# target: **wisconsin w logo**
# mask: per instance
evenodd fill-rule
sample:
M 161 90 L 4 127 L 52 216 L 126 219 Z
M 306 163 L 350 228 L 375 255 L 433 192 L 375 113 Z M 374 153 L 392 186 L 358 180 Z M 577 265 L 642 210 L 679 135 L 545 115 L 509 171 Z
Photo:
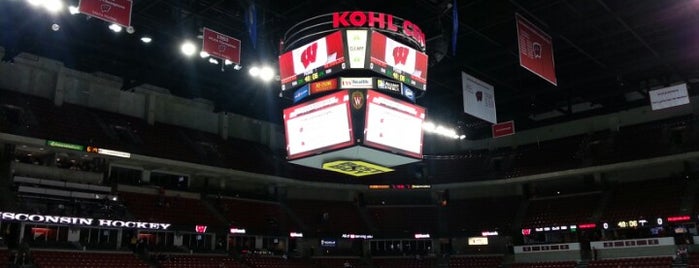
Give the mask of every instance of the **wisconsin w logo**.
M 310 64 L 315 62 L 316 60 L 317 51 L 318 45 L 317 43 L 313 43 L 304 50 L 301 55 L 301 61 L 305 69 L 306 68 L 310 65 Z
M 408 57 L 409 51 L 409 49 L 405 47 L 395 47 L 393 50 L 393 55 L 395 64 L 401 64 L 405 65 Z

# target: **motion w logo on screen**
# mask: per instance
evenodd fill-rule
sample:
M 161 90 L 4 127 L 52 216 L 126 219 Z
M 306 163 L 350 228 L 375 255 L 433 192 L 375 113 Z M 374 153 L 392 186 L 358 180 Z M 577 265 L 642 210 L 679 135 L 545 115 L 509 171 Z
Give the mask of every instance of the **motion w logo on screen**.
M 409 52 L 408 48 L 404 47 L 395 47 L 392 54 L 393 54 L 395 65 L 400 64 L 404 65 L 406 64 L 409 53 Z
M 318 48 L 318 44 L 317 43 L 313 43 L 304 50 L 301 55 L 301 61 L 305 69 L 306 68 L 310 65 L 310 64 L 315 62 L 317 57 L 316 58 Z

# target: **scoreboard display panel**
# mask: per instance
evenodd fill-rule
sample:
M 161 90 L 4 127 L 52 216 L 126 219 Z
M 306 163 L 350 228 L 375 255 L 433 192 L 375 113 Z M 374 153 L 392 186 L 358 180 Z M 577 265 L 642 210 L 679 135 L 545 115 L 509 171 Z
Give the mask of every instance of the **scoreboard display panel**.
M 405 155 L 416 158 L 422 158 L 422 148 L 423 138 L 422 125 L 426 115 L 425 109 L 415 105 L 372 90 L 367 90 L 364 144 L 368 146 Z
M 286 90 L 299 87 L 313 81 L 321 79 L 339 72 L 347 68 L 345 60 L 345 53 L 342 31 L 337 31 L 324 37 L 282 54 L 279 58 L 279 71 L 281 83 L 281 89 Z
M 316 154 L 352 145 L 354 140 L 349 103 L 349 96 L 347 91 L 340 91 L 335 93 L 285 109 L 284 108 L 283 115 L 286 137 L 286 145 L 288 159 L 295 159 L 314 154 Z
M 369 68 L 374 71 L 412 87 L 422 90 L 426 90 L 428 60 L 428 56 L 424 53 L 398 42 L 378 32 L 373 31 L 371 35 L 370 58 Z

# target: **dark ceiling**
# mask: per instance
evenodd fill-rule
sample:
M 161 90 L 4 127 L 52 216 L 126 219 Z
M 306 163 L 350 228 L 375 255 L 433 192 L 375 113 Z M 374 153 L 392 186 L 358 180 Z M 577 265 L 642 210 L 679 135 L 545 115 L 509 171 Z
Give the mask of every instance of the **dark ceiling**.
M 195 38 L 205 26 L 242 40 L 243 67 L 259 62 L 276 63 L 279 41 L 290 26 L 312 16 L 336 11 L 361 10 L 385 12 L 413 21 L 426 32 L 428 53 L 433 58 L 428 73 L 428 91 L 417 103 L 428 108 L 428 118 L 457 127 L 471 139 L 489 137 L 490 124 L 463 113 L 460 79 L 461 71 L 495 85 L 498 121 L 515 120 L 519 130 L 647 104 L 647 89 L 683 81 L 695 85 L 699 76 L 699 0 L 457 0 L 459 30 L 456 55 L 450 55 L 452 21 L 451 0 L 274 1 L 190 0 L 134 0 L 132 21 L 136 34 L 114 33 L 107 29 L 107 23 L 81 15 L 72 16 L 65 12 L 55 16 L 33 9 L 24 1 L 0 0 L 0 45 L 7 49 L 9 57 L 23 51 L 61 60 L 67 67 L 89 72 L 100 71 L 123 77 L 125 91 L 145 82 L 170 89 L 173 94 L 185 97 L 198 97 L 215 101 L 218 110 L 225 110 L 281 124 L 281 109 L 291 103 L 279 97 L 279 82 L 266 84 L 249 79 L 246 71 L 225 70 L 198 58 L 186 59 L 178 53 L 179 42 L 187 38 Z M 518 13 L 552 35 L 558 86 L 554 86 L 519 66 L 514 13 Z M 245 10 L 254 1 L 257 7 L 259 23 L 257 47 L 253 48 L 244 21 Z M 147 45 L 138 41 L 142 34 L 153 35 L 154 41 Z M 61 24 L 61 30 L 54 32 L 49 27 L 54 22 Z M 437 55 L 445 55 L 440 61 Z

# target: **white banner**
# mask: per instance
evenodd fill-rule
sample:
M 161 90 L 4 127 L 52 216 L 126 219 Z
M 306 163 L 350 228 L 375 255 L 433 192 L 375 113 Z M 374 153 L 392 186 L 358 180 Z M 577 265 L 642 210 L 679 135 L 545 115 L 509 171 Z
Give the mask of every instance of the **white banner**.
M 489 122 L 495 124 L 497 123 L 496 107 L 494 93 L 494 88 L 493 86 L 467 74 L 462 72 L 462 87 L 464 108 L 464 112 L 471 115 Z
M 686 84 L 682 84 L 659 89 L 650 91 L 649 92 L 652 110 L 657 110 L 683 105 L 689 103 L 689 98 Z

